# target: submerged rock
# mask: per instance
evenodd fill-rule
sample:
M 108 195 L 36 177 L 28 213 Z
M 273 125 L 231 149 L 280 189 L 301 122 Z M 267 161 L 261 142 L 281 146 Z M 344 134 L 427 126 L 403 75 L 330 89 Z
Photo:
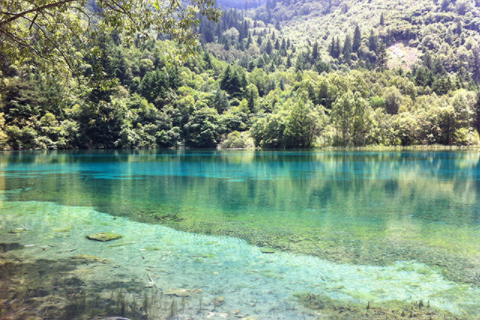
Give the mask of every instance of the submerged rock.
M 88 235 L 87 236 L 88 239 L 91 240 L 99 241 L 103 242 L 110 241 L 122 238 L 122 235 L 110 232 L 99 232 L 101 233 L 96 233 Z
M 267 254 L 272 254 L 276 252 L 272 249 L 266 248 L 262 248 L 260 249 L 262 253 Z
M 112 262 L 110 261 L 112 260 L 105 259 L 100 257 L 88 255 L 77 255 L 72 257 L 71 258 L 71 259 L 84 262 L 85 263 L 104 263 L 104 264 Z
M 163 294 L 168 295 L 174 295 L 178 297 L 187 297 L 197 293 L 201 292 L 201 289 L 167 289 L 163 291 Z
M 222 296 L 218 296 L 220 297 L 215 297 L 217 298 L 213 299 L 214 304 L 216 305 L 220 305 L 224 304 L 225 301 L 223 297 Z
M 22 227 L 14 229 L 8 231 L 8 233 L 13 234 L 18 234 L 29 230 L 29 229 Z

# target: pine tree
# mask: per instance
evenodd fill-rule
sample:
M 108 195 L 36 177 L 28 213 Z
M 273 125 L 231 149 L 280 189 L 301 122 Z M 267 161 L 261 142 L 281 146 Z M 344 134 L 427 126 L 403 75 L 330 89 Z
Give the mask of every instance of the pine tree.
M 319 54 L 318 49 L 318 42 L 316 41 L 313 46 L 312 53 L 312 61 L 314 61 L 318 58 Z
M 310 100 L 311 101 L 315 104 L 317 104 L 317 100 L 314 88 L 312 84 L 310 83 L 309 82 L 307 90 L 308 92 L 308 96 Z
M 382 11 L 380 18 L 380 26 L 384 26 L 385 25 L 384 16 L 383 12 Z
M 270 38 L 267 43 L 265 48 L 265 52 L 269 55 L 272 53 L 273 49 L 272 42 L 271 44 Z
M 349 34 L 347 34 L 345 40 L 344 44 L 343 53 L 344 59 L 347 64 L 350 64 L 351 60 L 352 46 L 351 38 Z
M 335 44 L 335 50 L 336 58 L 339 58 L 340 57 L 341 49 L 340 40 L 337 36 Z
M 275 24 L 275 28 L 280 31 L 281 29 L 281 28 L 280 24 L 278 20 L 276 20 Z
M 330 51 L 329 49 L 330 56 L 335 57 L 335 38 L 332 38 L 332 41 L 330 45 Z
M 377 53 L 378 47 L 378 38 L 375 34 L 373 30 L 372 29 L 369 38 L 369 49 L 374 52 Z
M 220 86 L 221 89 L 226 91 L 228 92 L 230 88 L 230 83 L 232 71 L 231 73 L 231 67 L 229 64 L 221 77 Z
M 462 24 L 460 20 L 458 20 L 456 25 L 455 32 L 457 35 L 461 35 L 462 33 L 463 27 L 462 29 Z
M 204 53 L 203 57 L 206 64 L 207 69 L 212 69 L 212 64 L 210 54 L 209 56 L 208 52 L 204 52 Z
M 218 91 L 217 89 L 214 99 L 213 104 L 219 114 L 223 114 L 222 113 L 230 108 L 230 104 L 226 95 L 225 92 L 219 89 Z
M 353 52 L 358 52 L 359 49 L 361 45 L 361 31 L 359 25 L 357 25 L 354 32 L 354 35 L 352 47 Z
M 433 68 L 432 67 L 432 59 L 431 54 L 427 51 L 426 51 L 422 58 L 423 61 L 423 65 L 429 69 Z
M 243 38 L 244 38 L 248 37 L 249 33 L 248 28 L 248 24 L 246 20 L 245 20 L 243 24 L 242 30 Z
M 452 45 L 453 41 L 453 35 L 451 29 L 448 29 L 445 39 L 445 42 L 450 45 Z
M 378 55 L 377 68 L 381 71 L 385 70 L 387 67 L 387 56 L 386 45 L 382 42 L 380 42 Z
M 253 90 L 248 90 L 247 95 L 247 106 L 250 112 L 253 113 L 255 109 L 255 102 Z

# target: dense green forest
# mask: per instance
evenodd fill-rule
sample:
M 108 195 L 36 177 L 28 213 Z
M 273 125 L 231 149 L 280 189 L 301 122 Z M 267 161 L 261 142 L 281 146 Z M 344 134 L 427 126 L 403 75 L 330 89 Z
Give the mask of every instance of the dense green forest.
M 6 150 L 87 148 L 161 148 L 172 147 L 213 148 L 219 145 L 228 148 L 305 148 L 315 146 L 342 146 L 475 145 L 480 143 L 480 1 L 446 0 L 369 0 L 323 1 L 269 0 L 264 4 L 248 10 L 225 9 L 218 22 L 201 16 L 194 30 L 200 35 L 201 46 L 184 60 L 173 60 L 166 53 L 179 46 L 171 37 L 160 35 L 145 37 L 136 34 L 133 41 L 124 41 L 114 29 L 96 33 L 85 48 L 73 45 L 71 55 L 76 57 L 76 73 L 49 72 L 39 66 L 39 58 L 34 56 L 21 64 L 15 63 L 13 56 L 0 45 L 0 148 Z

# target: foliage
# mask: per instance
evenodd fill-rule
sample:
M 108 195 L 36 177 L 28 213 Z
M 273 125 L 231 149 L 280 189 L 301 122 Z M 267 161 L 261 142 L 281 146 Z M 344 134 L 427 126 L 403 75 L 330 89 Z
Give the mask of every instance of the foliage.
M 244 14 L 237 10 L 229 10 L 216 22 L 198 15 L 189 17 L 199 24 L 193 27 L 203 46 L 193 55 L 175 63 L 165 54 L 179 47 L 160 34 L 156 39 L 143 37 L 139 29 L 133 33 L 131 22 L 108 20 L 108 12 L 87 11 L 102 19 L 95 22 L 95 32 L 86 35 L 88 42 L 65 39 L 82 79 L 64 78 L 61 74 L 37 67 L 43 62 L 28 53 L 18 56 L 24 62 L 22 66 L 12 61 L 7 42 L 3 44 L 0 83 L 0 149 L 129 148 L 148 148 L 185 147 L 214 148 L 220 145 L 226 148 L 307 148 L 317 146 L 414 145 L 421 144 L 470 145 L 479 143 L 480 115 L 480 95 L 478 87 L 480 65 L 479 38 L 472 28 L 478 11 L 467 3 L 466 7 L 419 2 L 415 5 L 407 0 L 398 5 L 403 14 L 388 1 L 355 2 L 347 0 L 337 3 L 310 0 L 301 4 L 286 1 L 273 1 Z M 394 46 L 400 41 L 419 54 L 418 59 L 411 67 L 389 69 L 389 55 L 402 46 Z M 299 34 L 306 23 L 312 27 L 304 36 Z M 313 27 L 319 20 L 326 28 Z M 121 32 L 112 26 L 125 28 Z M 182 26 L 190 30 L 192 24 Z M 380 13 L 384 24 L 380 26 Z
M 105 34 L 113 34 L 118 39 L 133 41 L 146 36 L 152 32 L 162 35 L 170 35 L 182 46 L 179 46 L 183 54 L 191 53 L 196 43 L 197 37 L 192 27 L 198 22 L 199 14 L 204 16 L 211 20 L 217 20 L 220 14 L 219 9 L 214 8 L 214 0 L 195 0 L 184 3 L 172 0 L 160 1 L 150 0 L 146 1 L 140 0 L 120 1 L 106 0 L 96 1 L 76 0 L 46 0 L 36 3 L 25 0 L 3 1 L 0 16 L 0 51 L 10 59 L 13 64 L 20 66 L 33 57 L 37 63 L 42 62 L 42 66 L 51 73 L 66 66 L 71 71 L 77 72 L 83 55 L 89 55 L 93 60 L 102 56 L 103 52 L 101 43 L 95 43 L 96 38 Z M 94 46 L 89 50 L 85 50 L 86 43 Z

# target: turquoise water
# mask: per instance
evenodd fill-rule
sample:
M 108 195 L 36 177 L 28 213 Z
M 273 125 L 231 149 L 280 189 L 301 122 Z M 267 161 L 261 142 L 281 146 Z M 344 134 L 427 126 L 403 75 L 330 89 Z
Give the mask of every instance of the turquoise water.
M 293 152 L 212 151 L 98 151 L 86 152 L 4 153 L 0 155 L 0 187 L 1 191 L 0 243 L 18 243 L 24 248 L 17 253 L 24 257 L 62 259 L 86 254 L 110 260 L 113 264 L 93 274 L 77 274 L 84 282 L 93 281 L 108 290 L 113 280 L 139 283 L 148 287 L 152 279 L 163 290 L 170 288 L 202 289 L 207 311 L 195 314 L 195 318 L 231 316 L 237 311 L 264 319 L 282 319 L 315 318 L 317 313 L 301 306 L 295 294 L 308 292 L 362 305 L 392 301 L 430 301 L 431 306 L 459 314 L 480 315 L 480 186 L 479 153 L 475 151 L 448 152 Z M 91 242 L 85 238 L 88 233 L 114 231 L 123 235 L 122 239 L 106 243 Z M 209 302 L 221 295 L 226 301 L 219 306 Z M 261 253 L 262 247 L 274 248 L 275 254 Z M 21 227 L 23 232 L 10 233 Z M 116 242 L 124 245 L 110 246 Z

